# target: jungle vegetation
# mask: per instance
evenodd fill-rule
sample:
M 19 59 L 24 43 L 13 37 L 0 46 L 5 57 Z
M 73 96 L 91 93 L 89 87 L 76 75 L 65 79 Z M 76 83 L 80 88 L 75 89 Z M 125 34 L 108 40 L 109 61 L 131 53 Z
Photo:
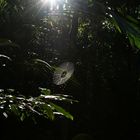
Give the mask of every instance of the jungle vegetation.
M 111 139 L 115 140 L 124 139 L 140 139 L 140 121 L 139 117 L 140 95 L 140 4 L 138 0 L 70 0 L 53 0 L 49 2 L 41 0 L 0 0 L 0 108 L 1 136 L 4 139 L 14 138 L 15 139 L 28 139 L 32 136 L 32 139 L 67 140 L 98 139 L 96 140 Z

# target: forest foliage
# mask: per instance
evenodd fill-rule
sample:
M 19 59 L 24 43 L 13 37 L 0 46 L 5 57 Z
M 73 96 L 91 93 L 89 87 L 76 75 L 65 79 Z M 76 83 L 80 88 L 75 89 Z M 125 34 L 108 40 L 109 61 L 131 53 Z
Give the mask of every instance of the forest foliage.
M 65 93 L 60 94 L 56 89 L 58 88 L 53 82 L 53 74 L 58 65 L 64 62 L 71 61 L 78 67 L 83 69 L 83 74 L 84 72 L 89 75 L 93 72 L 91 69 L 94 62 L 97 76 L 100 72 L 100 77 L 104 82 L 104 86 L 106 86 L 106 79 L 116 80 L 116 74 L 113 72 L 119 73 L 119 65 L 116 71 L 110 59 L 115 59 L 116 55 L 114 54 L 113 47 L 114 46 L 120 45 L 124 51 L 130 49 L 134 50 L 138 53 L 140 46 L 140 9 L 138 0 L 134 4 L 133 0 L 129 1 L 101 0 L 63 0 L 61 1 L 57 0 L 58 4 L 53 7 L 49 7 L 40 1 L 36 0 L 0 0 L 0 78 L 1 76 L 0 85 L 0 111 L 6 118 L 12 112 L 22 120 L 27 117 L 34 114 L 43 116 L 52 120 L 54 120 L 55 114 L 62 115 L 72 120 L 73 120 L 73 116 L 66 111 L 61 106 L 61 102 L 68 102 L 70 103 L 75 102 L 70 95 L 65 95 Z M 109 67 L 109 72 L 103 71 L 100 65 L 104 65 L 105 60 L 109 60 L 109 63 L 105 67 Z M 78 73 L 79 81 L 83 76 Z M 93 56 L 99 59 L 94 61 L 92 57 Z M 123 42 L 117 44 L 118 40 Z M 126 66 L 124 61 L 122 65 Z M 99 55 L 103 52 L 103 56 Z M 122 58 L 118 58 L 123 60 L 123 55 Z

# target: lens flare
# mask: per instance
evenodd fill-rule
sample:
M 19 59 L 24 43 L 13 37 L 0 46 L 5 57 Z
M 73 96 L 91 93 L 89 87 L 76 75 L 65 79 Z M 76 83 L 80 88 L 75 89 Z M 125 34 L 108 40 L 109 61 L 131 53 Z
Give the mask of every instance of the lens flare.
M 40 1 L 44 4 L 42 5 L 46 5 L 49 6 L 51 10 L 52 10 L 57 7 L 57 6 L 59 2 L 59 0 L 42 0 Z

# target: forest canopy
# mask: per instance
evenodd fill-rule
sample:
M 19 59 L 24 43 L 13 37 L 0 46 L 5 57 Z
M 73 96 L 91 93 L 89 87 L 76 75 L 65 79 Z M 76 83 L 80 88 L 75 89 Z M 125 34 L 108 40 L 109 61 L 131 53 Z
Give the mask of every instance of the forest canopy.
M 48 119 L 53 120 L 58 116 L 64 116 L 69 119 L 73 120 L 73 116 L 69 113 L 70 109 L 69 104 L 79 101 L 80 110 L 78 107 L 79 114 L 73 108 L 74 117 L 83 115 L 82 119 L 89 125 L 91 120 L 94 122 L 95 126 L 101 122 L 106 123 L 98 116 L 107 116 L 112 115 L 115 119 L 116 109 L 112 114 L 110 113 L 113 109 L 113 105 L 116 106 L 118 100 L 121 102 L 118 106 L 120 112 L 125 115 L 131 113 L 132 109 L 125 110 L 126 106 L 130 106 L 128 102 L 136 96 L 139 91 L 140 66 L 139 62 L 140 58 L 139 54 L 140 42 L 140 4 L 138 0 L 66 0 L 0 0 L 0 78 L 0 113 L 6 118 L 12 114 L 16 115 L 22 121 L 30 116 L 33 120 L 37 114 L 37 116 L 43 116 Z M 94 116 L 95 119 L 87 118 L 88 115 Z M 125 100 L 125 107 L 124 108 L 122 100 Z M 131 115 L 131 119 L 134 120 L 135 116 Z M 67 112 L 62 106 L 66 106 Z M 123 124 L 124 119 L 119 122 Z M 87 128 L 85 122 L 83 127 Z M 104 114 L 106 110 L 109 114 Z

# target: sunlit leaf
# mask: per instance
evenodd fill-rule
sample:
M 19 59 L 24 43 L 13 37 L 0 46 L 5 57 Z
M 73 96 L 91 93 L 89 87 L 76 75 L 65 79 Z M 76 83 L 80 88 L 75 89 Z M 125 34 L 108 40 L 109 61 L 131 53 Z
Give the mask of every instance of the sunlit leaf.
M 50 95 L 51 92 L 50 89 L 44 88 L 38 88 L 42 91 L 40 92 L 43 93 L 45 95 Z
M 43 115 L 32 107 L 32 106 L 25 104 L 24 106 L 28 109 L 33 113 L 35 113 L 39 115 Z
M 3 112 L 4 117 L 7 118 L 8 118 L 8 114 L 5 112 Z
M 71 103 L 76 102 L 78 101 L 71 99 L 64 96 L 58 95 L 40 95 L 40 97 L 46 99 L 46 101 L 49 100 L 64 101 L 66 101 Z
M 34 62 L 40 64 L 41 64 L 47 68 L 52 71 L 52 68 L 47 62 L 40 59 L 34 59 Z
M 62 115 L 72 120 L 73 120 L 73 116 L 69 113 L 59 106 L 50 102 L 51 100 L 62 101 L 67 101 L 71 103 L 74 101 L 74 100 L 67 98 L 71 96 L 63 95 L 41 95 L 38 97 L 34 97 L 26 98 L 25 96 L 17 97 L 9 94 L 3 95 L 5 94 L 1 94 L 0 99 L 1 108 L 0 109 L 4 109 L 4 105 L 9 104 L 8 106 L 10 111 L 9 114 L 10 112 L 14 113 L 22 122 L 26 117 L 28 117 L 33 113 L 43 116 L 51 120 L 54 120 L 55 116 L 55 114 L 60 115 Z M 3 115 L 7 118 L 8 116 L 6 112 L 4 112 Z M 15 90 L 10 90 L 10 94 L 12 91 L 15 92 L 13 91 Z M 27 113 L 28 115 L 28 116 L 26 115 Z
M 9 57 L 5 55 L 1 54 L 0 53 L 0 58 L 4 58 L 9 60 L 11 61 L 13 60 Z
M 66 117 L 72 120 L 73 120 L 73 116 L 68 112 L 66 111 L 61 107 L 53 103 L 50 103 L 51 106 L 57 111 Z

